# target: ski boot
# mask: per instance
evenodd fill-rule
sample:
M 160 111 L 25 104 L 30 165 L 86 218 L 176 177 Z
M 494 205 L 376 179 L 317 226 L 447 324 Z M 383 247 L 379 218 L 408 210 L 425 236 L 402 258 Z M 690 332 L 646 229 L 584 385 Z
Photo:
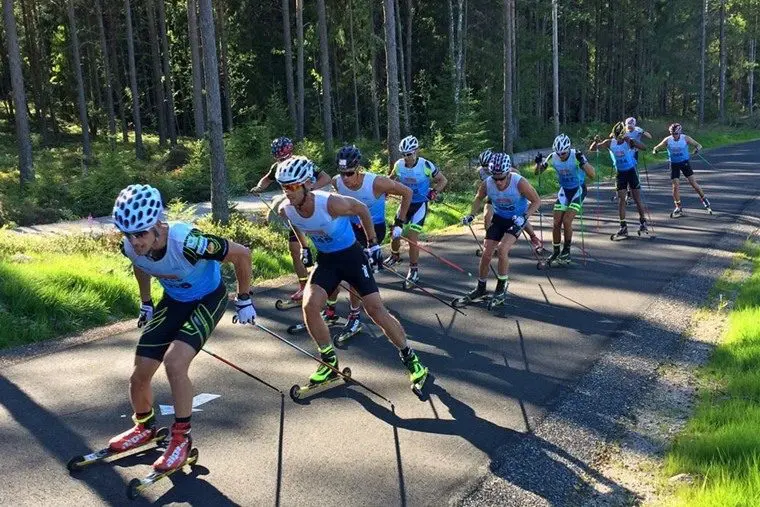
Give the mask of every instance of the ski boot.
M 640 226 L 637 232 L 638 236 L 646 235 L 651 238 L 654 238 L 655 236 L 650 230 L 648 226 L 646 221 L 640 221 Z
M 351 375 L 351 370 L 345 367 L 340 373 L 338 370 L 338 360 L 332 344 L 320 349 L 321 362 L 326 364 L 320 364 L 316 371 L 310 376 L 308 384 L 304 386 L 294 385 L 291 388 L 289 393 L 291 398 L 296 402 L 302 398 L 307 394 L 323 390 L 328 386 L 340 380 L 347 381 Z
M 364 329 L 359 317 L 359 311 L 352 310 L 349 314 L 346 323 L 340 333 L 335 337 L 333 341 L 336 346 L 341 345 Z
M 156 460 L 153 464 L 154 470 L 158 472 L 165 472 L 182 467 L 187 460 L 192 446 L 192 441 L 190 423 L 179 423 L 175 422 L 171 428 L 171 438 L 163 455 Z
M 140 419 L 133 415 L 135 426 L 111 439 L 108 446 L 90 454 L 74 456 L 67 462 L 67 469 L 73 474 L 91 465 L 102 462 L 111 457 L 117 458 L 126 455 L 139 448 L 145 448 L 149 445 L 154 444 L 158 445 L 169 436 L 168 429 L 164 427 L 157 429 L 153 426 L 154 414 L 152 410 L 148 416 Z
M 488 303 L 488 310 L 491 310 L 498 306 L 501 306 L 505 304 L 507 296 L 508 278 L 500 278 L 497 283 L 496 290 L 495 288 L 494 294 Z
M 673 218 L 678 218 L 683 216 L 683 212 L 682 208 L 681 203 L 682 202 L 678 201 L 676 203 L 675 201 L 675 206 L 674 210 L 670 213 L 670 217 Z
M 403 290 L 409 290 L 416 286 L 419 280 L 418 268 L 415 266 L 409 268 L 407 275 L 406 280 L 404 280 L 403 285 Z
M 707 212 L 711 215 L 713 214 L 709 200 L 705 197 L 704 196 L 701 200 L 703 206 Z
M 301 285 L 297 291 L 290 295 L 289 299 L 287 300 L 280 299 L 276 300 L 275 305 L 276 309 L 282 311 L 287 310 L 293 308 L 300 307 L 302 304 L 304 289 L 304 285 Z
M 391 251 L 391 254 L 383 261 L 383 265 L 387 267 L 391 267 L 401 262 L 400 253 Z
M 479 280 L 477 285 L 475 289 L 474 289 L 464 296 L 459 298 L 455 298 L 452 302 L 452 306 L 457 308 L 461 308 L 465 307 L 469 304 L 482 298 L 486 295 L 486 282 Z
M 543 245 L 543 243 L 537 236 L 533 236 L 530 240 L 532 248 L 536 255 L 541 256 L 546 254 L 546 250 Z
M 339 320 L 339 316 L 337 314 L 335 310 L 335 305 L 329 304 L 321 313 L 323 319 L 328 326 L 335 324 Z
M 405 355 L 404 351 L 400 351 L 399 354 L 404 365 L 410 373 L 409 377 L 413 393 L 423 402 L 425 397 L 424 390 L 424 386 L 429 374 L 429 369 L 423 366 L 415 352 L 407 347 L 407 352 Z
M 560 254 L 559 245 L 554 245 L 553 252 L 549 258 L 544 261 L 539 260 L 537 263 L 537 269 L 542 270 L 552 267 L 558 264 Z
M 569 248 L 567 249 L 563 249 L 558 259 L 557 260 L 557 264 L 562 265 L 569 265 L 571 262 L 571 256 Z
M 621 224 L 620 229 L 614 234 L 610 235 L 610 240 L 614 241 L 628 239 L 629 235 L 628 233 L 628 229 L 626 224 Z

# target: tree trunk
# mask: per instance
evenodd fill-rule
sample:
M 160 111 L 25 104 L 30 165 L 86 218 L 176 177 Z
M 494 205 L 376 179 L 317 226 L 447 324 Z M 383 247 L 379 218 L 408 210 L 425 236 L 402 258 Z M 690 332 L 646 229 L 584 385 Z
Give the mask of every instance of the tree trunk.
M 164 0 L 158 0 L 158 12 L 159 34 L 163 56 L 162 60 L 164 77 L 165 93 L 167 116 L 167 133 L 172 147 L 176 146 L 177 142 L 177 125 L 175 107 L 173 95 L 173 83 L 171 65 L 171 59 L 168 44 L 165 9 Z
M 389 159 L 389 169 L 393 167 L 393 163 L 400 157 L 398 147 L 400 140 L 399 107 L 399 93 L 397 55 L 395 27 L 395 10 L 394 0 L 383 0 L 385 35 L 386 63 L 387 91 L 387 112 L 388 134 L 387 138 Z
M 329 58 L 328 40 L 327 19 L 325 5 L 325 0 L 317 0 L 317 8 L 319 28 L 320 54 L 320 71 L 322 75 L 322 86 L 324 106 L 322 110 L 325 146 L 328 153 L 333 153 L 332 110 L 331 85 Z
M 77 99 L 81 126 L 82 130 L 83 164 L 85 175 L 91 160 L 91 151 L 89 127 L 88 123 L 87 108 L 81 65 L 80 51 L 73 0 L 68 0 L 67 11 L 69 21 L 70 39 L 72 54 L 72 64 L 77 86 Z M 21 114 L 18 110 L 16 114 Z
M 303 13 L 303 4 L 304 0 L 295 0 L 296 4 L 296 26 L 297 48 L 296 77 L 297 85 L 297 123 L 296 136 L 297 140 L 303 140 L 305 133 L 305 112 L 304 69 L 304 36 Z
M 113 96 L 113 90 L 110 66 L 109 61 L 109 56 L 102 11 L 101 0 L 96 0 L 96 15 L 98 19 L 99 35 L 99 40 L 102 58 L 106 92 L 106 104 L 108 119 L 109 142 L 113 151 L 115 147 L 116 128 Z
M 559 116 L 559 83 L 558 44 L 558 9 L 557 0 L 552 0 L 552 24 L 553 66 L 553 112 L 555 136 L 559 134 L 560 127 Z
M 511 0 L 504 0 L 503 27 L 503 51 L 504 55 L 503 66 L 503 74 L 504 78 L 503 87 L 503 134 L 502 147 L 505 153 L 513 153 L 513 101 L 512 92 L 513 88 L 512 77 L 512 22 L 511 18 L 512 14 Z
M 520 100 L 518 84 L 519 84 L 518 76 L 517 41 L 516 0 L 511 0 L 511 26 L 512 48 L 512 63 L 511 67 L 512 81 L 512 100 L 513 108 L 512 119 L 513 117 L 512 125 L 513 129 L 511 138 L 513 142 L 519 138 L 519 106 Z M 466 76 L 466 65 L 463 63 L 463 67 Z M 465 31 L 465 41 L 466 39 L 466 29 Z
M 756 63 L 756 39 L 753 37 L 750 41 L 749 55 L 749 59 L 750 67 L 748 79 L 748 107 L 750 115 L 752 115 L 754 111 L 754 75 Z
M 233 128 L 233 117 L 231 103 L 231 90 L 229 76 L 228 57 L 228 45 L 225 25 L 225 21 L 227 17 L 224 0 L 217 0 L 217 21 L 219 29 L 218 31 L 220 60 L 220 74 L 222 78 L 222 92 L 224 113 L 224 117 L 228 131 Z
M 136 157 L 139 159 L 145 159 L 145 152 L 143 147 L 141 117 L 139 103 L 139 97 L 137 83 L 137 75 L 135 61 L 132 16 L 130 0 L 124 0 L 126 16 L 128 61 L 130 85 L 132 98 L 132 107 L 135 138 L 135 145 Z
M 374 2 L 369 2 L 370 6 L 369 10 L 370 38 L 370 47 L 371 79 L 370 84 L 373 115 L 373 137 L 376 142 L 380 142 L 380 131 L 379 106 L 377 80 L 377 65 L 376 42 L 377 38 L 375 30 Z
M 297 116 L 295 94 L 293 72 L 293 63 L 291 27 L 289 8 L 290 0 L 282 0 L 283 22 L 284 45 L 285 55 L 285 64 L 286 82 L 288 109 L 294 133 L 298 130 Z M 352 58 L 356 58 L 353 55 L 353 25 L 351 27 Z M 354 69 L 354 65 L 352 61 L 352 69 Z
M 341 109 L 340 81 L 338 71 L 338 60 L 336 52 L 336 45 L 332 44 L 329 48 L 330 54 L 330 67 L 332 74 L 332 82 L 336 85 L 332 88 L 334 91 L 334 96 L 332 102 L 333 107 L 334 129 L 338 139 L 344 139 L 341 121 L 342 116 Z M 328 39 L 330 34 L 328 33 Z
M 456 55 L 456 49 L 454 14 L 454 5 L 452 0 L 448 0 L 449 11 L 448 9 L 449 51 L 450 79 L 452 88 L 455 111 L 455 116 L 454 121 L 456 124 L 459 105 L 458 98 L 457 78 Z
M 719 119 L 722 124 L 726 121 L 725 113 L 726 64 L 726 57 L 727 53 L 726 49 L 725 32 L 725 0 L 720 0 L 719 19 L 719 64 L 720 68 L 719 89 Z
M 705 76 L 706 54 L 706 28 L 708 12 L 708 0 L 703 0 L 701 26 L 700 67 L 700 95 L 698 117 L 698 122 L 700 127 L 704 124 L 705 114 Z
M 21 3 L 24 31 L 24 39 L 25 49 L 29 59 L 29 65 L 32 77 L 31 82 L 35 108 L 35 116 L 39 125 L 43 145 L 49 145 L 49 135 L 45 112 L 47 99 L 43 90 L 41 71 L 43 64 L 41 60 L 37 45 L 37 40 L 39 37 L 38 31 L 28 9 L 26 0 L 22 0 Z
M 406 0 L 407 15 L 406 36 L 406 60 L 405 64 L 406 76 L 406 83 L 407 91 L 411 94 L 412 88 L 412 48 L 413 26 L 414 9 L 412 4 L 412 0 Z
M 196 0 L 187 0 L 188 23 L 189 39 L 191 51 L 192 78 L 193 80 L 193 108 L 195 135 L 198 138 L 203 138 L 205 131 L 205 122 L 203 92 L 203 77 L 202 60 L 200 52 L 200 48 L 197 15 L 197 7 Z
M 460 99 L 463 77 L 463 70 L 462 66 L 463 50 L 462 32 L 463 28 L 463 0 L 458 0 L 458 10 L 456 30 L 456 61 L 455 84 L 454 98 L 455 104 L 455 123 L 458 122 Z
M 349 10 L 349 26 L 351 61 L 351 67 L 353 86 L 354 116 L 354 136 L 357 140 L 360 136 L 360 120 L 359 105 L 358 90 L 356 70 L 357 60 L 356 56 L 353 15 L 353 0 L 349 0 L 348 8 Z
M 209 131 L 211 172 L 211 197 L 212 217 L 214 221 L 226 224 L 229 220 L 227 177 L 223 139 L 222 116 L 214 21 L 213 17 L 212 0 L 199 0 L 200 14 L 200 31 L 202 40 L 205 76 L 207 95 L 206 100 Z
M 15 123 L 19 155 L 20 184 L 23 188 L 27 184 L 33 182 L 35 177 L 32 154 L 32 148 L 26 97 L 21 62 L 21 58 L 16 27 L 16 22 L 13 10 L 13 0 L 3 0 L 3 9 L 7 50 L 8 52 L 12 92 L 15 111 Z M 73 6 L 69 5 L 73 11 Z
M 402 36 L 403 31 L 402 27 L 399 3 L 398 0 L 395 0 L 394 10 L 396 15 L 397 33 L 398 38 L 397 43 L 398 60 L 399 66 L 402 99 L 404 99 L 402 103 L 404 114 L 404 128 L 406 132 L 411 132 L 408 90 L 406 84 L 404 61 L 404 56 L 403 52 L 404 46 Z
M 146 5 L 148 20 L 148 29 L 150 41 L 151 57 L 151 67 L 153 79 L 152 86 L 155 106 L 158 118 L 158 124 L 159 144 L 162 148 L 166 145 L 167 135 L 167 110 L 164 95 L 164 86 L 162 76 L 162 64 L 160 52 L 160 47 L 157 33 L 155 13 L 155 4 L 154 0 L 147 0 Z M 157 0 L 161 2 L 164 0 Z
M 116 34 L 115 23 L 112 19 L 109 24 L 111 40 L 114 42 L 109 47 L 109 56 L 111 65 L 114 70 L 113 74 L 116 94 L 116 103 L 120 120 L 122 138 L 122 142 L 126 144 L 129 140 L 128 135 L 128 129 L 125 109 L 124 104 L 124 87 L 121 78 L 125 73 L 119 64 L 116 51 L 117 39 Z

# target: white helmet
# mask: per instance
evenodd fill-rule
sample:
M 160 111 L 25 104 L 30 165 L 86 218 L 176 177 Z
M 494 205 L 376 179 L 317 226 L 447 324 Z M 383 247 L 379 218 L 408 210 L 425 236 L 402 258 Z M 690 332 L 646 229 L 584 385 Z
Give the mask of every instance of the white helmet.
M 553 146 L 553 151 L 558 154 L 567 153 L 571 148 L 571 142 L 569 137 L 565 134 L 560 134 L 554 139 Z
M 637 121 L 636 123 L 636 119 L 633 117 L 629 117 L 625 119 L 624 123 L 626 127 L 636 127 Z
M 312 179 L 314 167 L 313 162 L 303 156 L 294 156 L 278 164 L 275 175 L 275 178 L 279 184 L 290 184 L 303 183 Z
M 163 211 L 163 206 L 161 196 L 158 190 L 148 185 L 135 184 L 127 187 L 120 192 L 115 202 L 112 215 L 115 226 L 121 231 L 128 234 L 147 230 L 154 226 L 159 220 Z
M 401 153 L 409 153 L 415 151 L 419 148 L 419 142 L 417 138 L 411 135 L 402 139 L 399 145 L 399 149 Z

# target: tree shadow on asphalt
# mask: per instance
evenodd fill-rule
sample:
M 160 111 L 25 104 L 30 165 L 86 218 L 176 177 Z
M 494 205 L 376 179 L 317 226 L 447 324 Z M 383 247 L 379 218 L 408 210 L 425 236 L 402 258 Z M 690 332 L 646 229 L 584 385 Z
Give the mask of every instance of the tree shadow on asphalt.
M 378 404 L 362 392 L 350 390 L 347 395 L 357 401 L 371 414 L 393 427 L 396 441 L 398 471 L 402 505 L 406 505 L 406 492 L 397 429 L 462 437 L 489 457 L 491 471 L 522 490 L 528 491 L 552 502 L 552 487 L 559 483 L 570 489 L 587 475 L 608 488 L 612 492 L 629 491 L 624 487 L 606 478 L 590 467 L 561 448 L 541 438 L 529 433 L 522 433 L 500 426 L 478 416 L 472 408 L 454 397 L 436 379 L 427 388 L 430 404 L 434 406 L 433 395 L 445 405 L 453 419 L 427 418 L 406 419 L 398 416 L 393 410 Z M 501 435 L 503 444 L 493 447 L 493 435 Z M 507 445 L 513 452 L 503 453 L 498 451 Z M 522 465 L 527 460 L 532 460 L 532 466 L 527 469 Z M 499 462 L 495 459 L 500 456 L 507 456 Z M 537 476 L 532 470 L 542 470 Z M 519 447 L 519 452 L 514 451 Z

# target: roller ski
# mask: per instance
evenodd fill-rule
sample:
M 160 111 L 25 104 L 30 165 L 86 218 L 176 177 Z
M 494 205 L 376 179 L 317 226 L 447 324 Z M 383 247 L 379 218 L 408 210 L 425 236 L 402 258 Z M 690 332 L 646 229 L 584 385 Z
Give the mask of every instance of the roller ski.
M 411 385 L 411 390 L 420 401 L 425 401 L 426 397 L 425 386 L 427 380 L 429 376 L 429 369 L 422 365 L 416 353 L 409 348 L 409 353 L 405 356 L 403 352 L 399 353 L 404 366 L 408 369 L 410 373 L 409 377 Z
M 674 210 L 670 213 L 670 218 L 679 218 L 684 216 L 683 210 L 681 206 L 676 206 Z
M 291 399 L 296 402 L 309 396 L 325 390 L 339 382 L 347 382 L 351 377 L 351 369 L 346 367 L 342 370 L 338 371 L 338 360 L 332 345 L 329 345 L 327 348 L 320 350 L 321 356 L 321 363 L 315 372 L 309 379 L 309 384 L 301 386 L 297 384 L 292 386 L 289 392 Z
M 363 331 L 364 327 L 359 318 L 359 314 L 351 312 L 348 317 L 344 326 L 338 335 L 333 338 L 334 345 L 339 346 L 345 343 L 350 339 Z
M 387 258 L 383 260 L 383 266 L 392 267 L 402 262 L 400 255 L 398 252 L 391 252 L 391 253 Z
M 302 286 L 301 288 L 291 295 L 289 299 L 280 299 L 276 300 L 275 305 L 277 310 L 283 311 L 302 306 L 303 294 L 304 290 Z
M 127 496 L 131 499 L 136 499 L 140 492 L 146 488 L 182 469 L 186 465 L 192 466 L 197 463 L 199 455 L 198 450 L 192 446 L 192 440 L 189 423 L 175 423 L 171 430 L 171 439 L 164 454 L 153 464 L 154 471 L 141 479 L 132 479 L 127 486 Z
M 410 290 L 415 287 L 416 287 L 419 281 L 419 275 L 418 270 L 415 266 L 414 268 L 410 268 L 406 278 L 402 283 L 402 288 L 405 290 Z
M 619 230 L 615 233 L 610 236 L 610 240 L 613 241 L 619 241 L 629 239 L 629 235 L 627 225 L 621 225 Z
M 537 270 L 546 270 L 552 268 L 563 266 L 569 266 L 571 263 L 571 257 L 569 251 L 564 251 L 561 253 L 555 252 L 545 261 L 537 261 Z
M 134 415 L 135 427 L 115 437 L 109 442 L 109 446 L 90 454 L 72 457 L 67 464 L 67 469 L 72 473 L 80 471 L 92 465 L 116 460 L 132 454 L 138 450 L 145 450 L 162 445 L 169 435 L 169 428 L 163 427 L 158 429 L 147 427 L 137 422 Z
M 328 309 L 323 310 L 321 315 L 326 324 L 330 327 L 340 324 L 340 317 L 335 313 L 334 309 L 326 308 Z M 299 334 L 307 330 L 306 322 L 301 322 L 301 323 L 292 325 L 287 328 L 286 331 L 289 334 Z
M 657 236 L 651 231 L 646 222 L 642 222 L 636 234 L 640 237 L 645 236 L 651 238 L 649 239 L 653 239 Z
M 463 308 L 471 304 L 488 299 L 489 297 L 486 290 L 486 286 L 485 282 L 478 281 L 477 287 L 464 296 L 452 300 L 451 304 L 456 308 Z
M 487 307 L 489 311 L 493 310 L 498 307 L 506 305 L 507 295 L 506 287 L 504 290 L 495 292 L 495 293 L 488 301 Z

